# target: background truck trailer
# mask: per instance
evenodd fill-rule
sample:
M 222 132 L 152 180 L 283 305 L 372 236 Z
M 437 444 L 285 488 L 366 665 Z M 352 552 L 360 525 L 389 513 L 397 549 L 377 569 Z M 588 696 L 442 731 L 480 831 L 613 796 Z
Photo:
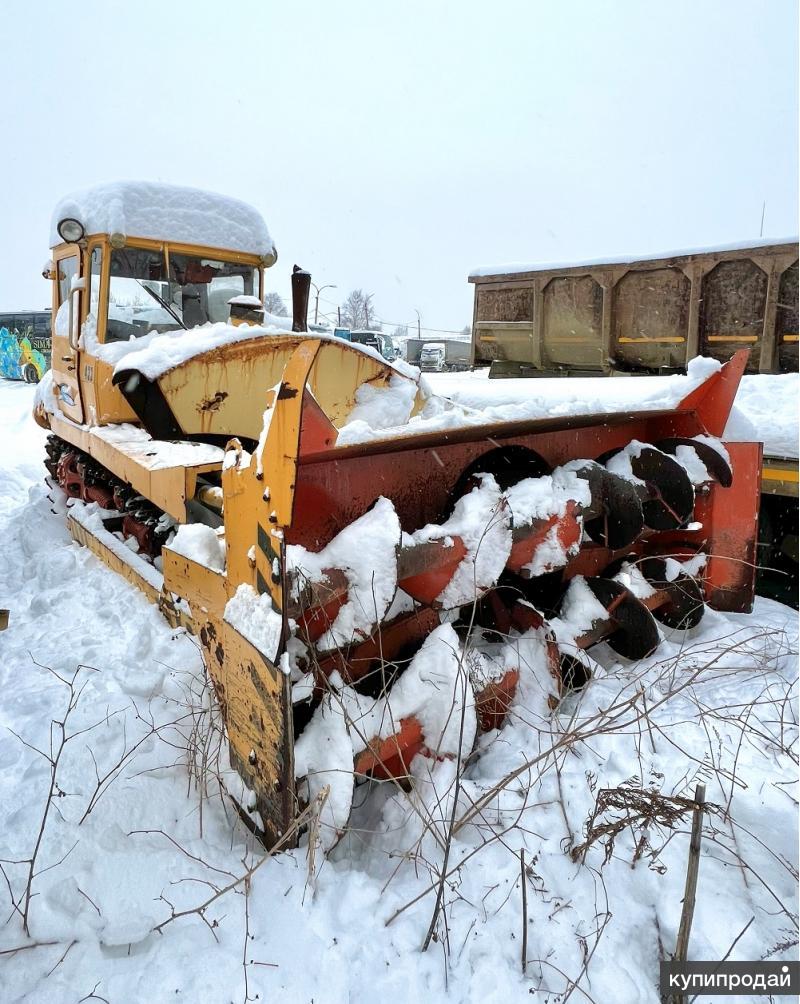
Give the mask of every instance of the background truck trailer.
M 778 242 L 770 241 L 648 258 L 558 265 L 520 265 L 480 268 L 469 276 L 475 287 L 473 326 L 473 361 L 475 366 L 492 365 L 491 376 L 588 375 L 634 372 L 684 372 L 688 360 L 699 354 L 727 361 L 738 348 L 750 348 L 749 373 L 791 372 L 798 369 L 798 247 L 796 239 Z
M 406 360 L 426 371 L 434 371 L 441 372 L 446 371 L 467 370 L 470 365 L 471 348 L 469 342 L 452 339 L 409 339 L 406 344 Z
M 684 372 L 689 360 L 699 354 L 725 361 L 739 348 L 749 348 L 748 374 L 787 374 L 798 370 L 798 244 L 795 240 L 757 241 L 735 246 L 637 259 L 554 265 L 521 265 L 480 268 L 469 276 L 475 288 L 472 349 L 474 366 L 491 365 L 490 377 L 608 376 Z M 759 591 L 797 606 L 798 562 L 798 450 L 771 450 L 767 428 L 758 429 L 765 442 L 759 541 Z

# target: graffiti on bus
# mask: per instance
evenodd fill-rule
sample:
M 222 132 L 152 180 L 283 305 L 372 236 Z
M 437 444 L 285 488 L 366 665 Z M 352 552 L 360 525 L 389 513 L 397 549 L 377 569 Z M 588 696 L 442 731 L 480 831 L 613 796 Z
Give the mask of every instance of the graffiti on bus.
M 51 365 L 50 313 L 44 312 L 26 315 L 0 315 L 0 377 L 34 383 L 38 382 Z

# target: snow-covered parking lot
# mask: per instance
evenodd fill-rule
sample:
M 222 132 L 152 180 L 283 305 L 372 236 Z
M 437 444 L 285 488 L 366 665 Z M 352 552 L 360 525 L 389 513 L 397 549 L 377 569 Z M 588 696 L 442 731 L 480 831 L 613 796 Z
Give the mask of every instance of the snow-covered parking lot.
M 692 814 L 685 804 L 701 781 L 708 801 L 690 956 L 696 960 L 797 958 L 797 628 L 795 611 L 760 598 L 750 616 L 709 612 L 689 633 L 669 631 L 654 657 L 635 664 L 622 661 L 604 644 L 593 649 L 594 678 L 552 711 L 523 674 L 509 724 L 480 738 L 458 789 L 453 786 L 453 763 L 416 758 L 412 792 L 376 782 L 357 789 L 350 830 L 327 859 L 310 859 L 304 846 L 267 858 L 219 793 L 216 718 L 197 645 L 183 631 L 173 631 L 136 590 L 71 541 L 43 479 L 43 433 L 30 419 L 33 387 L 0 380 L 0 534 L 0 607 L 10 610 L 8 629 L 0 633 L 0 999 L 48 1004 L 267 1001 L 330 1004 L 392 1000 L 658 1003 L 658 961 L 674 952 L 684 886 Z M 451 393 L 456 377 L 434 377 L 435 389 Z

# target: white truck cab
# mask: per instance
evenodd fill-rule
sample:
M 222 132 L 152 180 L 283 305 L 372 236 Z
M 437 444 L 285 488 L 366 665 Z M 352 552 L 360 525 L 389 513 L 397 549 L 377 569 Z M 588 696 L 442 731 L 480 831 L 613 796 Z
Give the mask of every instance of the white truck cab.
M 435 372 L 440 372 L 444 370 L 446 357 L 446 346 L 441 342 L 427 342 L 422 348 L 420 355 L 420 368 L 422 371 Z

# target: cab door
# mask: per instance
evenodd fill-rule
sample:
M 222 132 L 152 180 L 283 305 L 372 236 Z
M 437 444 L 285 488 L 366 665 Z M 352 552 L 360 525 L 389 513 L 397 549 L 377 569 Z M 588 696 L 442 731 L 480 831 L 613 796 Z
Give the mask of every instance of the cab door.
M 54 285 L 52 335 L 52 357 L 53 391 L 61 411 L 75 422 L 82 423 L 84 418 L 80 387 L 80 364 L 78 342 L 80 327 L 82 292 L 80 288 L 81 270 L 81 251 L 77 245 L 66 245 L 55 252 L 54 259 L 56 274 Z

